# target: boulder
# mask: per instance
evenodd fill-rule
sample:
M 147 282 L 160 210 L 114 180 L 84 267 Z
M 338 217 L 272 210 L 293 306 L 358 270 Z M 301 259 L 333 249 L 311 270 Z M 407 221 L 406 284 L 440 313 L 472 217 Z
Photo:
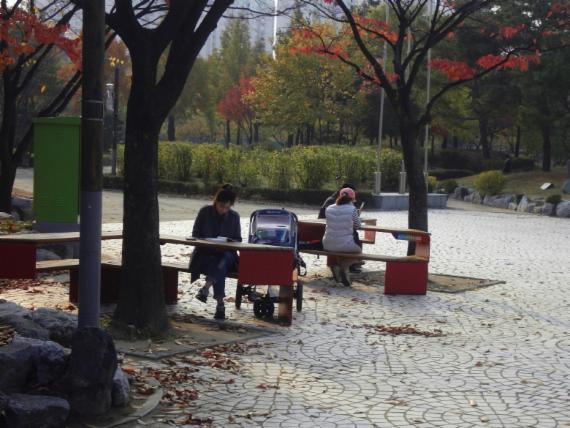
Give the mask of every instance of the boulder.
M 34 372 L 33 353 L 30 345 L 25 343 L 19 342 L 13 340 L 9 345 L 0 347 L 0 390 L 7 392 L 17 392 L 23 390 L 30 379 L 34 377 Z
M 527 210 L 524 212 L 530 213 L 534 213 L 534 210 L 536 206 L 534 203 L 529 203 L 527 207 Z
M 542 208 L 541 214 L 547 216 L 551 216 L 555 213 L 554 208 L 555 208 L 554 204 L 550 203 L 545 203 L 543 207 Z
M 8 402 L 8 396 L 2 392 L 0 390 L 0 426 L 2 426 L 1 417 L 3 414 Z
M 11 214 L 4 212 L 0 212 L 0 221 L 3 220 L 10 220 L 14 219 L 14 216 Z
M 45 249 L 39 248 L 36 251 L 36 260 L 38 261 L 55 260 L 59 260 L 62 258 L 53 252 Z
M 72 414 L 84 417 L 98 416 L 108 412 L 111 407 L 112 399 L 113 380 L 117 366 L 117 357 L 115 347 L 111 336 L 100 328 L 89 327 L 78 329 L 74 334 L 72 340 L 72 351 L 66 375 L 60 380 L 60 386 L 69 398 Z
M 0 322 L 12 326 L 21 336 L 39 339 L 49 339 L 49 331 L 34 322 L 30 318 L 31 311 L 20 306 L 14 303 L 3 300 L 0 300 Z
M 474 193 L 472 193 L 465 196 L 463 200 L 466 202 L 468 202 L 472 203 L 474 198 Z
M 121 368 L 117 367 L 113 378 L 112 397 L 112 405 L 115 407 L 125 407 L 129 404 L 130 385 L 127 377 Z
M 525 195 L 523 195 L 517 207 L 517 211 L 522 212 L 528 212 L 529 200 Z
M 482 195 L 478 192 L 474 192 L 472 202 L 476 204 L 481 204 L 483 203 L 484 195 Z
M 29 198 L 17 197 L 12 197 L 12 209 L 17 212 L 21 220 L 31 221 L 34 217 L 33 212 L 33 199 Z
M 5 411 L 6 426 L 16 428 L 26 428 L 30 427 L 39 428 L 56 428 L 63 427 L 69 415 L 70 409 L 69 403 L 65 399 L 47 396 L 19 394 L 12 394 L 9 398 Z
M 463 186 L 460 186 L 456 187 L 452 195 L 452 196 L 454 199 L 463 200 L 469 194 L 469 190 L 465 187 Z
M 557 205 L 556 210 L 556 214 L 558 217 L 565 218 L 570 218 L 570 201 L 562 201 Z
M 69 351 L 64 348 L 60 345 L 54 342 L 50 341 L 27 338 L 19 336 L 15 336 L 12 341 L 12 345 L 16 345 L 28 346 L 34 371 L 34 377 L 33 382 L 41 386 L 46 386 L 50 385 L 64 375 L 66 368 Z
M 71 346 L 72 337 L 77 327 L 77 316 L 60 310 L 44 308 L 40 308 L 34 311 L 31 311 L 27 317 L 35 323 L 49 331 L 49 338 L 54 341 L 66 347 Z
M 534 209 L 534 214 L 542 214 L 543 206 L 535 206 Z
M 508 209 L 511 210 L 516 211 L 518 206 L 516 203 L 510 202 L 512 203 L 509 203 Z
M 561 189 L 562 189 L 562 192 L 566 194 L 570 194 L 570 179 L 564 182 Z

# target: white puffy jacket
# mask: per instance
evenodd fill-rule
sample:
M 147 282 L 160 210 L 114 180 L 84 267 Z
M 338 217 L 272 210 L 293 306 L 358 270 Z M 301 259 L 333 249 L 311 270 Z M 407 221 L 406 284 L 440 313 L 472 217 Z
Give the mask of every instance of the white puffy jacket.
M 329 206 L 326 210 L 326 227 L 323 242 L 323 248 L 328 251 L 360 253 L 362 250 L 356 243 L 354 239 L 354 230 L 362 225 L 361 224 L 357 210 L 353 204 L 349 204 L 337 205 L 336 204 Z

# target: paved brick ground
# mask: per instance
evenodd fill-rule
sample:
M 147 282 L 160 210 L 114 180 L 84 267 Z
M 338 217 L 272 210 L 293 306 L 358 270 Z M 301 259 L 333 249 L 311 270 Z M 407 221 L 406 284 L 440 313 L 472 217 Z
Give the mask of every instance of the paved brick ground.
M 382 287 L 360 285 L 347 289 L 324 279 L 307 288 L 303 312 L 296 314 L 292 328 L 278 328 L 276 335 L 253 341 L 260 346 L 230 357 L 241 366 L 240 374 L 199 366 L 199 378 L 208 380 L 191 385 L 198 390 L 198 397 L 188 410 L 196 417 L 212 417 L 214 426 L 313 427 L 476 427 L 570 427 L 570 322 L 568 293 L 570 289 L 570 223 L 566 220 L 508 213 L 445 210 L 429 213 L 433 242 L 430 272 L 505 280 L 506 284 L 460 294 L 429 293 L 425 296 L 384 296 Z M 188 275 L 182 275 L 182 303 L 170 310 L 209 316 L 213 315 L 214 303 L 202 304 L 193 299 L 197 286 L 190 286 Z M 379 324 L 397 326 L 409 324 L 426 331 L 440 330 L 445 334 L 439 338 L 407 335 L 384 336 L 365 326 Z M 53 307 L 48 295 L 30 293 L 23 297 L 20 290 L 4 292 L 3 298 Z M 371 250 L 386 254 L 404 254 L 406 245 L 385 235 Z M 378 224 L 397 227 L 406 226 L 406 213 L 377 213 Z M 245 323 L 255 323 L 250 305 L 237 312 L 230 302 L 227 307 L 230 319 Z M 172 260 L 187 260 L 191 249 L 165 245 L 162 257 Z M 162 232 L 189 235 L 192 222 L 162 223 Z M 311 273 L 327 274 L 323 259 L 306 257 Z M 156 412 L 144 420 L 153 426 L 161 426 L 169 416 Z M 105 253 L 119 253 L 117 243 L 105 242 Z M 383 269 L 383 264 L 368 263 L 365 268 L 372 270 Z M 233 294 L 235 284 L 230 281 L 227 294 Z M 160 368 L 162 363 L 143 363 Z
M 506 284 L 461 294 L 430 293 L 426 296 L 384 296 L 380 287 L 357 286 L 350 290 L 325 280 L 306 291 L 305 310 L 296 314 L 293 326 L 260 341 L 261 348 L 235 357 L 243 368 L 233 384 L 212 384 L 198 387 L 199 397 L 193 404 L 193 415 L 213 418 L 215 426 L 310 427 L 430 427 L 559 427 L 570 426 L 570 320 L 568 308 L 570 285 L 570 223 L 566 220 L 513 214 L 444 210 L 430 213 L 430 228 L 433 235 L 431 272 L 506 280 Z M 425 331 L 443 330 L 443 337 L 384 336 L 362 326 L 367 324 L 403 325 L 412 324 Z M 178 310 L 210 315 L 215 307 L 212 301 L 206 306 L 192 299 L 195 289 L 183 278 L 184 298 Z M 374 250 L 386 254 L 405 252 L 405 244 L 384 236 Z M 379 224 L 398 227 L 406 226 L 405 213 L 377 213 Z M 163 232 L 185 234 L 191 230 L 191 222 L 163 223 Z M 252 323 L 253 314 L 249 306 L 237 312 L 229 305 L 230 319 Z M 190 252 L 179 247 L 167 246 L 163 252 L 165 258 L 180 259 Z M 325 273 L 323 259 L 307 257 L 311 271 Z M 383 268 L 382 264 L 370 263 L 368 269 Z

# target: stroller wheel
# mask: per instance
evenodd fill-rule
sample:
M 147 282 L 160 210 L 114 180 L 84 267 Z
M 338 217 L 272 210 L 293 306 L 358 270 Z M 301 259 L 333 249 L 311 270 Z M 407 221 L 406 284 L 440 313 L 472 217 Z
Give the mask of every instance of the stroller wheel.
M 236 288 L 235 305 L 236 309 L 240 309 L 241 307 L 243 292 L 243 286 L 239 284 L 238 284 Z
M 254 314 L 257 318 L 262 319 L 270 319 L 273 317 L 274 309 L 274 305 L 269 299 L 260 299 L 255 301 L 253 307 Z
M 303 284 L 299 281 L 298 280 L 295 292 L 296 304 L 296 308 L 298 312 L 302 312 L 303 300 Z

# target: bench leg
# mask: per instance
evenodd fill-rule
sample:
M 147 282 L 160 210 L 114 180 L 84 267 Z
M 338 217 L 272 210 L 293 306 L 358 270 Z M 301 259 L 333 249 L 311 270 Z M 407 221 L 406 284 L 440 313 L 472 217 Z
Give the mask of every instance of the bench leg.
M 36 275 L 36 244 L 14 244 L 0 243 L 0 279 L 35 279 Z
M 178 299 L 178 271 L 174 269 L 163 268 L 163 277 L 164 287 L 165 303 L 168 305 L 172 305 L 177 303 Z
M 285 325 L 290 326 L 292 323 L 293 311 L 292 313 L 293 303 L 293 289 L 292 285 L 286 285 L 288 286 L 281 285 L 279 289 L 279 297 L 278 316 L 278 320 L 284 323 Z
M 70 269 L 69 272 L 70 278 L 69 299 L 70 303 L 76 304 L 78 303 L 79 283 L 79 269 L 77 268 L 75 269 Z
M 423 263 L 388 262 L 386 264 L 384 294 L 392 295 L 425 295 L 427 291 L 428 275 L 428 263 Z

